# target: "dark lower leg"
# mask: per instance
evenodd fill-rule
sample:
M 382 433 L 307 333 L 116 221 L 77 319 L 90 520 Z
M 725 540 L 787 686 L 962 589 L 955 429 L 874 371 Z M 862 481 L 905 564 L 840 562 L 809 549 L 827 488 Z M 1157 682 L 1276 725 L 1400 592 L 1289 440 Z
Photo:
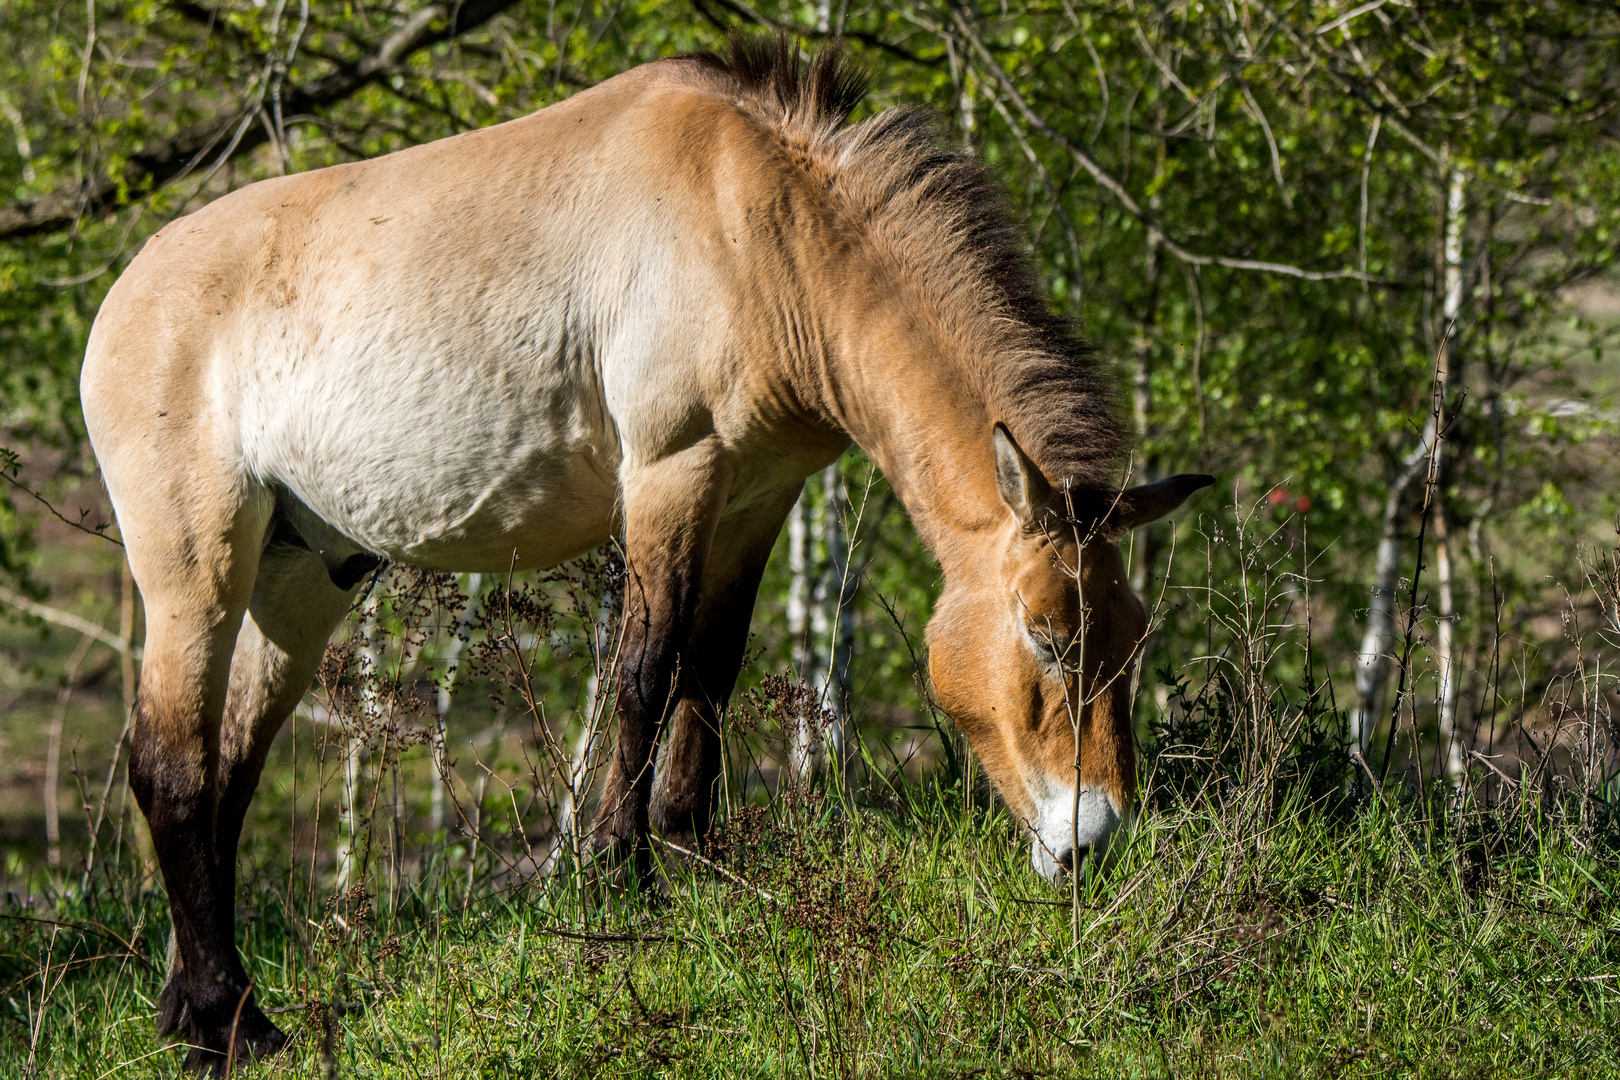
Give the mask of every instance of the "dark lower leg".
M 222 907 L 218 918 L 234 930 L 237 852 L 244 820 L 264 763 L 266 746 L 258 747 L 248 760 L 237 762 L 224 778 L 215 827 L 216 877 L 216 900 Z M 245 1054 L 255 1059 L 279 1050 L 288 1041 L 283 1032 L 263 1014 L 256 1001 L 256 994 L 250 991 L 241 1003 L 240 1015 L 236 1022 L 239 1060 Z
M 686 652 L 693 660 L 683 677 L 666 744 L 660 755 L 652 799 L 651 825 L 659 834 L 678 843 L 701 843 L 711 827 L 723 762 L 721 717 L 740 669 L 758 586 L 780 519 L 767 514 L 720 552 L 705 574 L 705 592 Z
M 653 757 L 666 704 L 670 699 L 671 673 L 632 670 L 624 678 L 616 699 L 621 722 L 595 829 L 595 843 L 599 849 L 620 856 L 633 853 L 644 870 L 653 774 Z
M 236 857 L 244 821 L 263 767 L 265 753 L 255 752 L 248 758 L 221 769 L 220 786 L 221 793 L 215 823 L 216 878 L 219 900 L 226 905 L 234 904 L 236 881 Z
M 222 1068 L 234 1042 L 236 1059 L 244 1061 L 277 1050 L 286 1038 L 258 1009 L 234 943 L 234 845 L 229 863 L 223 865 L 215 834 L 217 820 L 214 783 L 185 784 L 181 776 L 206 776 L 206 771 L 176 767 L 180 754 L 158 752 L 139 730 L 130 769 L 132 786 L 149 824 L 169 898 L 174 935 L 170 979 L 160 998 L 159 1025 L 161 1034 L 177 1034 L 191 1046 L 186 1063 L 193 1070 Z
M 658 761 L 658 773 L 652 796 L 650 823 L 654 831 L 678 844 L 701 843 L 711 825 L 721 771 L 722 751 L 719 723 L 715 709 L 701 699 L 687 698 L 680 703 L 672 720 L 670 734 Z
M 692 659 L 686 648 L 702 588 L 703 574 L 724 497 L 735 466 L 716 439 L 702 441 L 670 457 L 629 471 L 623 476 L 626 549 L 625 605 L 616 704 L 619 717 L 619 731 L 595 831 L 596 847 L 615 853 L 635 852 L 638 867 L 649 866 L 647 845 L 654 754 L 663 722 L 676 703 L 677 671 Z

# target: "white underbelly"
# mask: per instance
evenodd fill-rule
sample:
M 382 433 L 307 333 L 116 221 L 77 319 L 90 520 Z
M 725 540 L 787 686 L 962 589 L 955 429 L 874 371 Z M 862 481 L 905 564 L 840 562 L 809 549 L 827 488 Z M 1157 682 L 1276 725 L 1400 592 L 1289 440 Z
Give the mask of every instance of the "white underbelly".
M 589 364 L 572 366 L 556 358 L 492 355 L 473 342 L 459 350 L 367 350 L 350 362 L 306 355 L 299 364 L 262 364 L 244 387 L 236 427 L 247 473 L 261 482 L 283 485 L 321 519 L 363 548 L 397 561 L 439 569 L 490 571 L 550 565 L 603 543 L 612 533 L 620 453 L 617 436 Z

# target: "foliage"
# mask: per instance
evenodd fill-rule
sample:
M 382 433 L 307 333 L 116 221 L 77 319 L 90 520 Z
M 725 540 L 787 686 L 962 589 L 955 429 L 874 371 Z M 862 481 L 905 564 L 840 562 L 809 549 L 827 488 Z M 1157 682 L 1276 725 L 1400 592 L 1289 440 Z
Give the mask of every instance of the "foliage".
M 1462 300 L 1452 342 L 1438 505 L 1469 537 L 1458 604 L 1477 652 L 1491 593 L 1542 611 L 1541 573 L 1573 574 L 1569 542 L 1603 512 L 1609 378 L 1598 362 L 1610 325 L 1570 306 L 1580 287 L 1607 279 L 1620 211 L 1614 119 L 1620 80 L 1612 10 L 1571 2 L 1419 5 L 1140 3 L 965 5 L 939 0 L 788 6 L 491 2 L 467 5 L 466 27 L 412 4 L 108 2 L 69 7 L 19 0 L 0 15 L 10 49 L 0 60 L 0 109 L 13 138 L 0 146 L 0 231 L 10 238 L 0 257 L 0 441 L 23 455 L 25 480 L 70 504 L 94 504 L 74 387 L 78 359 L 98 300 L 147 234 L 221 193 L 261 177 L 375 154 L 529 112 L 645 59 L 717 44 L 727 28 L 782 24 L 813 39 L 842 33 L 876 77 L 871 108 L 923 100 L 992 162 L 1026 221 L 1055 305 L 1079 317 L 1136 395 L 1139 477 L 1193 467 L 1221 472 L 1227 491 L 1285 490 L 1332 564 L 1322 594 L 1335 664 L 1349 658 L 1385 501 L 1402 497 L 1396 525 L 1414 529 L 1419 499 L 1398 489 L 1443 339 L 1448 182 L 1463 177 Z M 887 526 L 860 612 L 866 648 L 880 651 L 881 593 L 920 626 L 937 571 L 914 542 Z M 0 574 L 23 575 L 36 508 L 0 489 Z M 916 704 L 910 659 L 892 648 L 874 666 L 879 698 Z M 1164 668 L 1197 630 L 1172 618 L 1147 668 Z M 1141 535 L 1136 560 L 1165 573 L 1165 533 Z M 773 576 L 765 600 L 778 605 L 786 586 Z M 41 218 L 62 197 L 77 210 Z

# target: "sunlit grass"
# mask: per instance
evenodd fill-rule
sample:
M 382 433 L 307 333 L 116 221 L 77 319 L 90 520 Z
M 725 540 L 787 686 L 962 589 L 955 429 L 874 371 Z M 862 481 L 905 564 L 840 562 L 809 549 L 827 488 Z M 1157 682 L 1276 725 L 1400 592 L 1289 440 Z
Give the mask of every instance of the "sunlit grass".
M 712 851 L 727 873 L 670 866 L 664 881 L 613 891 L 570 873 L 532 884 L 481 883 L 466 904 L 464 868 L 435 866 L 397 898 L 303 892 L 300 876 L 262 870 L 247 891 L 241 940 L 264 1004 L 297 1039 L 292 1050 L 254 1075 L 383 1077 L 1096 1075 L 1101 1076 L 1471 1076 L 1600 1075 L 1620 1070 L 1612 1031 L 1620 1013 L 1620 861 L 1613 847 L 1571 824 L 1516 810 L 1442 824 L 1370 801 L 1355 815 L 1284 804 L 1263 827 L 1238 830 L 1236 817 L 1210 806 L 1150 813 L 1109 872 L 1086 881 L 1076 940 L 1071 908 L 1029 869 L 1026 851 L 1004 814 L 962 813 L 957 792 L 912 792 L 905 811 L 843 813 L 825 801 L 740 814 Z M 26 1068 L 33 1030 L 39 1076 L 175 1076 L 180 1052 L 160 1049 L 151 1027 L 167 929 L 159 896 L 122 897 L 113 891 L 63 898 L 58 911 L 11 911 L 73 924 L 6 922 L 3 1050 L 7 1076 Z

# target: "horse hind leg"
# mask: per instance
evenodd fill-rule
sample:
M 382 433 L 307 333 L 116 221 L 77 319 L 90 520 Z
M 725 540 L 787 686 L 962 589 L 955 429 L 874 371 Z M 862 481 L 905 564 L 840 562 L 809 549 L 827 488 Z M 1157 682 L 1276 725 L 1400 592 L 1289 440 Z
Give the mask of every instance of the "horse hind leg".
M 216 921 L 234 924 L 237 849 L 244 821 L 272 742 L 313 680 L 332 631 L 347 611 L 357 587 L 339 588 L 325 563 L 306 547 L 285 541 L 275 530 L 258 566 L 249 606 L 234 648 L 220 738 L 216 783 L 218 798 L 214 832 Z M 262 1057 L 279 1049 L 287 1039 L 254 1004 L 236 1020 L 239 1057 Z M 187 1035 L 190 1006 L 182 964 L 171 975 L 160 1002 L 160 1025 Z
M 226 470 L 194 459 L 185 481 L 172 483 L 172 463 L 104 454 L 103 470 L 118 511 L 131 568 L 147 605 L 147 635 L 129 769 L 131 786 L 148 823 L 170 902 L 174 956 L 182 993 L 169 992 L 165 1020 L 181 1027 L 193 1047 L 186 1060 L 193 1069 L 222 1068 L 233 1019 L 252 1006 L 250 984 L 235 950 L 232 912 L 218 895 L 218 853 L 215 842 L 220 736 L 233 650 L 252 591 L 272 502 L 262 493 L 235 483 Z
M 221 852 L 236 852 L 243 822 L 272 742 L 314 680 L 332 632 L 348 611 L 359 585 L 337 585 L 329 568 L 313 553 L 293 546 L 272 544 L 262 559 L 250 606 L 235 648 L 222 733 L 219 779 L 221 796 L 215 837 Z M 223 882 L 234 886 L 234 862 L 222 862 Z

